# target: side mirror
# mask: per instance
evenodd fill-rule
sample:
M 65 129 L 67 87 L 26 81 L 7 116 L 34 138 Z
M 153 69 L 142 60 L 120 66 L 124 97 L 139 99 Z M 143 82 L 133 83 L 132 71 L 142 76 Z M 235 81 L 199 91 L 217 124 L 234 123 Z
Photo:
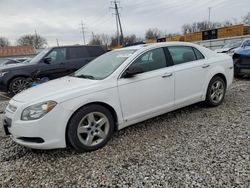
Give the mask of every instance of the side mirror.
M 123 78 L 130 78 L 135 76 L 136 75 L 144 72 L 142 68 L 138 66 L 132 66 L 126 70 L 123 75 Z
M 46 64 L 50 64 L 52 62 L 52 58 L 48 57 L 45 57 L 44 60 L 45 65 Z

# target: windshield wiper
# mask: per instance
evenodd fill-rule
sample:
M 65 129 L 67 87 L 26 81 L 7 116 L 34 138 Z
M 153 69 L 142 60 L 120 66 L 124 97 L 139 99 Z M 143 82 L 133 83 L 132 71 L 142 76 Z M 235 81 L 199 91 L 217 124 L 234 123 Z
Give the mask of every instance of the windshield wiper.
M 78 75 L 74 77 L 80 78 L 91 79 L 95 79 L 95 77 L 91 75 L 87 75 L 81 74 L 83 75 Z

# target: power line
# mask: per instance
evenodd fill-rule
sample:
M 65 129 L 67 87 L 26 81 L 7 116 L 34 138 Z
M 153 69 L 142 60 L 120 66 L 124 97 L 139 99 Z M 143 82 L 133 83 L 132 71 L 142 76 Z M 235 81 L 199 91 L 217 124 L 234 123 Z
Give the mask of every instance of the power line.
M 80 25 L 81 27 L 81 31 L 84 44 L 85 45 L 86 45 L 85 34 L 85 28 L 82 20 Z
M 110 4 L 114 4 L 114 7 L 110 7 L 110 8 L 115 10 L 115 11 L 114 15 L 116 16 L 116 20 L 117 34 L 118 45 L 122 45 L 123 43 L 123 31 L 121 23 L 120 15 L 119 10 L 122 7 L 118 7 L 118 3 L 121 3 L 115 0 L 110 2 L 112 3 Z

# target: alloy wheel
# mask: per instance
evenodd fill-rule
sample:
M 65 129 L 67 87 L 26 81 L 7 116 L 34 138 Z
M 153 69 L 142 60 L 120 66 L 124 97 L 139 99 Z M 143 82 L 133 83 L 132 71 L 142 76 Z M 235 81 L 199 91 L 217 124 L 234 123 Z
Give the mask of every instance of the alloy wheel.
M 224 86 L 224 84 L 219 80 L 215 81 L 212 85 L 211 91 L 210 93 L 211 99 L 215 104 L 220 103 L 224 96 L 225 91 Z
M 12 84 L 11 89 L 12 93 L 16 94 L 24 90 L 29 88 L 30 86 L 30 82 L 26 79 L 17 79 L 19 80 L 15 80 Z
M 85 145 L 86 146 L 93 146 L 97 145 L 103 141 L 104 140 L 105 140 L 108 135 L 110 127 L 110 124 L 108 119 L 103 113 L 97 112 L 90 112 L 92 113 L 88 113 L 85 117 L 84 116 L 81 120 L 78 125 L 77 131 L 77 135 L 81 143 Z

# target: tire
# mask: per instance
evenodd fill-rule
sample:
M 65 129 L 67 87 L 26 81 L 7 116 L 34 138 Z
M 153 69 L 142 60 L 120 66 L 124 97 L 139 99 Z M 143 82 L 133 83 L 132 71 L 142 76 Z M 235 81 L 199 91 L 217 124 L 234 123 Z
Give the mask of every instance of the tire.
M 31 86 L 31 82 L 30 82 L 29 78 L 21 77 L 16 77 L 18 78 L 14 78 L 10 83 L 8 89 L 9 87 L 9 93 L 10 91 L 11 95 L 14 95 L 21 92 L 22 91 L 29 88 Z
M 221 77 L 217 76 L 216 76 L 212 78 L 208 86 L 206 97 L 206 99 L 205 101 L 208 106 L 215 107 L 220 105 L 223 101 L 225 96 L 226 90 L 226 86 L 225 82 Z
M 90 105 L 83 107 L 74 114 L 70 120 L 68 124 L 66 133 L 68 144 L 73 147 L 76 151 L 80 152 L 87 151 L 93 151 L 101 148 L 105 146 L 107 142 L 111 139 L 114 131 L 114 120 L 112 115 L 109 110 L 104 107 L 100 105 Z

